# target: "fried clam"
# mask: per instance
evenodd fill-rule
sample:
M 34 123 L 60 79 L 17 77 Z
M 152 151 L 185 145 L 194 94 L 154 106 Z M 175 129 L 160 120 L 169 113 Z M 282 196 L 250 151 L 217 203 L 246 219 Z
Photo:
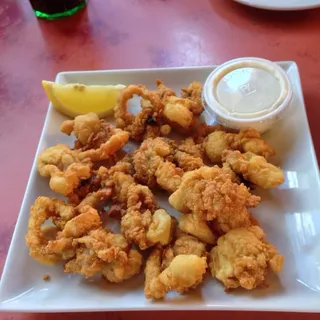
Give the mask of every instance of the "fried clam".
M 88 159 L 81 159 L 78 153 L 73 151 L 67 145 L 60 144 L 50 147 L 40 153 L 37 159 L 37 169 L 41 176 L 50 178 L 49 183 L 50 188 L 55 192 L 66 196 L 72 192 L 79 185 L 82 180 L 88 179 L 91 175 L 92 162 Z
M 186 138 L 186 139 L 182 141 L 178 144 L 176 149 L 174 153 L 174 161 L 178 167 L 182 169 L 184 171 L 191 171 L 199 168 L 203 166 L 204 164 L 203 160 L 204 152 L 201 144 L 196 144 L 193 138 Z
M 177 210 L 185 214 L 192 213 L 197 214 L 202 220 L 209 221 L 215 221 L 219 230 L 225 233 L 231 229 L 238 227 L 246 227 L 252 224 L 250 215 L 248 208 L 257 206 L 260 201 L 260 197 L 251 194 L 248 188 L 243 184 L 238 184 L 232 181 L 232 176 L 223 169 L 217 166 L 211 167 L 204 166 L 199 169 L 185 173 L 179 187 L 169 198 L 169 203 Z
M 183 169 L 179 168 L 172 162 L 176 147 L 175 141 L 165 138 L 158 137 L 154 139 L 148 139 L 143 142 L 138 150 L 134 153 L 133 160 L 134 168 L 135 172 L 134 177 L 138 182 L 146 185 L 150 188 L 154 188 L 158 186 L 172 193 L 179 186 L 183 173 Z
M 136 150 L 133 156 L 134 177 L 137 182 L 147 185 L 149 188 L 153 189 L 159 187 L 171 193 L 175 191 L 179 187 L 184 171 L 190 171 L 202 167 L 204 164 L 202 159 L 203 155 L 203 150 L 201 145 L 195 143 L 192 138 L 188 138 L 182 141 L 178 144 L 174 141 L 167 138 L 159 137 L 153 139 L 147 139 L 143 141 L 138 150 Z
M 199 116 L 202 112 L 203 108 L 201 100 L 202 86 L 199 82 L 193 82 L 186 88 L 182 89 L 182 96 L 178 97 L 172 89 L 165 86 L 161 80 L 157 80 L 157 91 L 160 98 L 164 105 L 163 113 L 163 117 L 166 123 L 178 131 L 185 133 L 190 133 L 190 130 L 193 130 L 199 122 Z
M 206 258 L 207 257 L 206 244 L 202 242 L 198 239 L 181 231 L 181 230 L 178 226 L 177 229 L 174 222 L 174 226 L 175 231 L 172 240 L 168 246 L 158 246 L 153 249 L 147 260 L 145 271 L 145 294 L 148 299 L 151 298 L 159 299 L 164 297 L 169 290 L 174 290 L 180 293 L 184 293 L 193 289 L 201 282 L 207 267 Z M 179 274 L 179 267 L 180 269 L 181 274 Z M 175 222 L 175 218 L 171 220 Z M 182 274 L 185 270 L 186 274 Z
M 108 169 L 101 167 L 97 170 L 93 170 L 91 175 L 90 178 L 81 181 L 77 187 L 73 189 L 72 193 L 71 193 L 67 195 L 68 201 L 71 204 L 78 205 L 82 201 L 90 194 L 94 192 L 98 192 L 102 187 L 102 180 L 104 177 L 103 171 Z
M 264 157 L 257 155 L 251 152 L 247 152 L 242 154 L 238 151 L 225 150 L 222 154 L 222 161 L 226 163 L 230 166 L 232 170 L 241 175 L 247 180 L 262 188 L 267 189 L 274 188 L 282 184 L 285 180 L 284 172 L 280 168 L 275 166 L 267 161 Z
M 157 93 L 148 90 L 145 86 L 139 85 L 129 85 L 122 91 L 115 109 L 115 115 L 117 127 L 129 132 L 131 138 L 135 140 L 142 140 L 148 137 L 156 137 L 161 133 L 162 117 L 164 106 Z M 141 111 L 136 115 L 129 112 L 127 106 L 128 100 L 130 100 L 135 94 L 142 98 L 141 105 Z M 167 131 L 165 128 L 163 132 Z
M 116 234 L 105 228 L 99 228 L 92 231 L 80 238 L 74 239 L 73 244 L 79 248 L 77 248 L 75 257 L 65 264 L 65 272 L 72 273 L 78 273 L 87 277 L 91 277 L 97 274 L 102 274 L 108 281 L 118 283 L 130 278 L 139 272 L 142 262 L 142 256 L 138 251 L 131 249 L 129 244 L 125 238 L 120 234 Z
M 277 273 L 281 271 L 284 263 L 284 257 L 278 253 L 276 248 L 265 240 L 265 235 L 262 229 L 257 226 L 252 226 L 247 228 L 238 228 L 231 230 L 223 236 L 218 239 L 217 245 L 210 251 L 210 261 L 209 265 L 212 276 L 216 278 L 224 284 L 226 290 L 232 289 L 240 287 L 250 290 L 258 287 L 262 287 L 266 285 L 267 276 L 270 271 Z
M 28 226 L 28 231 L 26 237 L 26 243 L 29 248 L 32 257 L 41 263 L 46 264 L 54 264 L 60 261 L 71 258 L 75 253 L 72 243 L 72 238 L 82 236 L 91 229 L 99 227 L 100 223 L 99 213 L 91 207 L 87 205 L 76 207 L 67 204 L 61 200 L 44 197 L 38 197 L 31 208 Z M 55 225 L 47 226 L 43 225 L 49 220 Z
M 193 101 L 193 106 L 192 104 L 191 110 L 194 115 L 199 115 L 203 112 L 202 97 L 202 85 L 200 82 L 194 81 L 190 83 L 188 87 L 184 88 L 182 88 L 181 93 L 181 97 Z
M 90 178 L 85 180 L 82 180 L 78 187 L 74 189 L 72 193 L 68 195 L 69 202 L 75 204 L 79 204 L 89 193 L 97 191 L 101 189 L 113 189 L 113 200 L 118 200 L 115 202 L 122 203 L 127 201 L 123 200 L 123 196 L 119 195 L 119 191 L 123 189 L 121 178 L 120 177 L 120 182 L 118 176 L 123 174 L 131 178 L 133 184 L 133 178 L 129 175 L 133 174 L 133 169 L 132 158 L 130 154 L 127 155 L 110 168 L 108 168 L 101 166 L 96 170 L 92 170 L 92 174 Z
M 129 137 L 128 133 L 120 129 L 115 128 L 114 126 L 104 121 L 99 119 L 98 115 L 94 113 L 89 113 L 87 114 L 78 116 L 73 120 L 68 120 L 63 122 L 60 128 L 61 131 L 68 135 L 70 135 L 73 131 L 76 138 L 74 149 L 77 150 L 79 160 L 88 158 L 93 162 L 105 160 L 116 154 L 128 141 Z
M 170 242 L 172 234 L 172 220 L 169 214 L 163 209 L 158 209 L 153 195 L 150 189 L 146 186 L 133 183 L 128 188 L 128 197 L 126 210 L 121 220 L 121 232 L 127 240 L 139 246 L 139 248 L 143 250 L 157 244 L 166 245 Z
M 179 254 L 174 257 L 168 265 L 163 270 L 162 265 L 162 258 L 164 249 L 160 247 L 155 247 L 152 251 L 147 260 L 145 270 L 145 283 L 144 292 L 147 299 L 159 299 L 164 298 L 167 293 L 171 290 L 173 290 L 179 293 L 184 293 L 193 289 L 202 282 L 204 274 L 205 274 L 207 267 L 206 257 L 200 257 L 194 254 Z
M 229 149 L 234 150 L 238 150 L 242 152 L 251 152 L 257 155 L 267 158 L 270 156 L 276 155 L 274 149 L 265 141 L 261 137 L 258 131 L 249 128 L 240 130 L 239 133 L 228 133 L 224 131 L 215 131 L 209 134 L 203 143 L 206 155 L 212 163 L 221 163 L 221 157 L 223 151 Z
M 205 243 L 210 244 L 212 245 L 216 243 L 216 237 L 206 221 L 202 219 L 199 215 L 192 213 L 188 214 L 184 214 L 179 217 L 179 228 L 184 232 L 193 236 L 197 238 Z

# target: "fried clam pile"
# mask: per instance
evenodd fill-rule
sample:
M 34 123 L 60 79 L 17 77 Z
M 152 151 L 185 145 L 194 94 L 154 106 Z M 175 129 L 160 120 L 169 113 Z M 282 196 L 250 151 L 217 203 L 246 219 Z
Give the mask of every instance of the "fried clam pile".
M 187 88 L 183 88 L 179 98 L 171 88 L 166 87 L 161 80 L 156 80 L 157 89 L 154 91 L 148 90 L 144 85 L 129 85 L 122 91 L 117 105 L 115 108 L 115 115 L 117 127 L 129 132 L 131 138 L 140 141 L 149 138 L 155 138 L 159 136 L 165 136 L 169 134 L 172 128 L 180 132 L 189 133 L 194 130 L 199 122 L 199 117 L 203 110 L 201 99 L 202 85 L 198 82 L 192 82 Z M 128 101 L 136 95 L 141 97 L 141 109 L 136 116 L 128 111 Z
M 175 238 L 169 246 L 163 247 L 158 246 L 153 248 L 147 260 L 144 272 L 145 274 L 145 285 L 144 290 L 146 298 L 151 299 L 149 298 L 159 299 L 164 297 L 169 291 L 173 290 L 179 293 L 185 293 L 197 287 L 202 281 L 207 269 L 207 254 L 205 244 L 200 241 L 195 237 L 185 234 L 178 229 Z
M 102 274 L 105 278 L 111 282 L 120 282 L 131 277 L 139 272 L 142 262 L 142 257 L 139 252 L 131 248 L 127 240 L 121 234 L 115 234 L 102 226 L 102 222 L 98 211 L 93 207 L 97 202 L 107 198 L 111 195 L 111 191 L 101 191 L 90 195 L 91 200 L 87 199 L 84 203 L 77 206 L 70 205 L 61 200 L 44 197 L 38 197 L 31 208 L 28 230 L 26 237 L 26 242 L 30 250 L 30 256 L 44 264 L 55 264 L 61 261 L 65 262 L 65 272 L 74 273 L 78 273 L 88 277 L 98 274 Z M 44 224 L 47 222 L 51 222 L 51 224 Z
M 102 120 L 93 112 L 88 114 L 79 116 L 72 120 L 68 120 L 62 123 L 61 127 L 61 131 L 69 135 L 73 132 L 76 138 L 74 149 L 64 144 L 58 144 L 47 149 L 41 152 L 37 160 L 37 169 L 41 176 L 50 178 L 49 185 L 54 192 L 67 196 L 73 192 L 73 191 L 82 181 L 90 178 L 94 162 L 111 159 L 128 141 L 130 135 L 122 130 L 116 128 Z
M 185 294 L 200 285 L 207 271 L 224 285 L 227 290 L 239 287 L 249 290 L 267 285 L 268 272 L 280 272 L 285 259 L 266 241 L 264 232 L 250 212 L 250 208 L 257 207 L 261 200 L 248 186 L 255 186 L 267 189 L 276 187 L 285 181 L 283 171 L 268 161 L 276 152 L 254 129 L 246 129 L 239 132 L 231 132 L 221 126 L 209 126 L 199 121 L 203 108 L 201 101 L 201 83 L 193 82 L 178 95 L 161 81 L 157 80 L 157 90 L 148 90 L 144 85 L 129 85 L 122 92 L 115 110 L 116 128 L 91 112 L 63 122 L 60 129 L 64 134 L 76 136 L 72 147 L 60 143 L 41 152 L 37 160 L 37 167 L 41 176 L 49 178 L 49 186 L 53 191 L 66 197 L 66 201 L 44 197 L 37 198 L 31 209 L 26 242 L 30 250 L 30 256 L 44 264 L 63 262 L 65 272 L 76 273 L 89 277 L 99 274 L 111 282 L 120 282 L 132 277 L 144 268 L 145 279 L 144 292 L 147 299 L 162 299 L 170 290 Z M 159 205 L 154 194 L 160 190 L 169 196 L 169 204 L 180 213 L 178 219 Z M 135 94 L 141 97 L 141 111 L 135 115 L 128 111 L 128 102 Z M 140 142 L 135 151 L 123 157 L 119 154 L 130 138 Z M 118 219 L 120 233 L 114 233 L 105 226 L 105 219 Z M 174 131 L 179 133 L 179 139 L 171 140 L 168 135 Z

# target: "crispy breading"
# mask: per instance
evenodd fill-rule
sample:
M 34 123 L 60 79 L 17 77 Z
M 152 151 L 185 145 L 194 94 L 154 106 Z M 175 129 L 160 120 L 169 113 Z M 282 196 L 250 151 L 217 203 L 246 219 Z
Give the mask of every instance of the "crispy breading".
M 215 244 L 216 242 L 216 237 L 208 225 L 208 223 L 196 214 L 195 213 L 191 213 L 189 214 L 184 214 L 179 217 L 179 227 L 182 231 L 195 237 L 206 243 L 211 244 Z
M 145 269 L 145 287 L 144 291 L 146 298 L 151 299 L 151 298 L 160 299 L 164 297 L 168 291 L 173 290 L 179 293 L 183 293 L 195 288 L 198 284 L 202 282 L 207 266 L 206 258 L 191 254 L 180 254 L 173 258 L 169 266 L 162 271 L 161 266 L 161 261 L 162 249 L 156 247 L 151 253 L 147 261 Z
M 210 257 L 211 261 L 209 265 L 212 275 L 222 282 L 227 289 L 242 287 L 249 290 L 266 285 L 266 278 L 269 270 L 277 273 L 281 271 L 284 261 L 284 257 L 278 253 L 276 248 L 264 240 L 265 236 L 264 232 L 257 226 L 245 228 L 239 228 L 231 230 L 226 234 L 218 239 L 217 246 L 211 250 Z
M 251 152 L 247 152 L 242 154 L 238 151 L 225 150 L 222 154 L 222 161 L 225 161 L 236 173 L 241 174 L 243 178 L 251 182 L 260 187 L 267 189 L 276 187 L 282 184 L 285 180 L 284 173 L 280 168 L 275 166 L 267 161 L 264 157 L 256 155 Z
M 86 159 L 81 161 L 78 154 L 65 145 L 61 144 L 57 144 L 56 146 L 50 147 L 40 153 L 37 159 L 37 168 L 41 176 L 50 178 L 49 185 L 53 191 L 66 196 L 72 192 L 79 185 L 82 180 L 88 179 L 91 175 L 92 162 Z
M 211 221 L 216 219 L 221 229 L 225 232 L 237 227 L 251 226 L 250 215 L 247 208 L 254 207 L 260 202 L 260 197 L 251 194 L 246 186 L 242 184 L 239 185 L 231 181 L 231 176 L 222 169 L 216 166 L 212 167 L 203 166 L 199 169 L 185 173 L 182 179 L 182 182 L 178 189 L 169 197 L 169 203 L 176 209 L 184 213 L 194 213 L 198 215 L 204 220 Z
M 223 131 L 215 131 L 208 135 L 203 144 L 206 154 L 211 161 L 211 162 L 216 164 L 221 163 L 221 157 L 223 151 L 229 149 L 234 150 L 238 150 L 242 152 L 251 152 L 266 158 L 275 155 L 275 151 L 267 142 L 263 140 L 258 132 L 254 129 L 244 129 L 237 133 L 227 133 Z

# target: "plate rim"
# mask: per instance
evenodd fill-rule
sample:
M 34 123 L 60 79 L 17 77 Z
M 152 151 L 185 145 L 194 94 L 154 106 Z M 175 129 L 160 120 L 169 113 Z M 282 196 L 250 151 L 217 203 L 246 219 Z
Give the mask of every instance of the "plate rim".
M 100 308 L 85 307 L 73 308 L 68 308 L 68 306 L 55 308 L 56 307 L 42 307 L 39 305 L 28 308 L 23 305 L 19 309 L 19 304 L 9 304 L 4 301 L 0 301 L 0 312 L 10 311 L 47 313 L 66 312 L 122 311 L 158 311 L 181 310 L 193 310 L 202 311 L 206 310 L 225 311 L 253 311 L 284 312 L 320 312 L 320 304 L 315 302 L 307 308 L 302 304 L 296 305 L 292 310 L 292 305 L 288 303 L 279 307 L 274 307 L 268 309 L 255 306 L 241 305 L 231 306 L 233 305 L 199 305 L 190 303 L 186 305 L 176 305 L 168 303 L 166 305 L 147 303 L 144 305 L 126 307 L 104 306 Z M 3 299 L 5 281 L 9 281 L 8 272 L 10 268 L 9 264 L 13 262 L 14 249 L 17 244 L 18 232 L 22 224 L 22 210 L 26 205 L 27 197 L 32 186 L 32 180 L 36 174 L 36 160 L 40 150 L 40 143 L 44 137 L 47 125 L 49 121 L 49 114 L 52 108 L 51 102 L 49 103 L 39 141 L 31 168 L 30 173 L 12 237 L 1 276 L 0 287 L 0 299 Z M 55 78 L 55 82 L 59 82 L 63 76 L 70 74 L 114 73 L 126 73 L 158 71 L 193 70 L 198 70 L 212 68 L 216 68 L 218 65 L 208 65 L 204 66 L 176 67 L 154 68 L 120 69 L 71 71 L 63 71 L 58 73 Z M 319 173 L 319 168 L 309 124 L 302 88 L 299 69 L 297 63 L 289 60 L 290 61 L 275 61 L 281 65 L 287 65 L 288 68 L 294 68 L 295 75 L 298 86 L 297 91 L 307 124 L 306 128 L 311 144 L 311 153 L 313 162 L 315 167 Z M 320 186 L 320 179 L 318 174 L 318 182 Z
M 259 9 L 275 11 L 301 11 L 314 9 L 320 7 L 320 0 L 318 4 L 308 5 L 300 5 L 294 6 L 290 5 L 285 7 L 278 7 L 275 5 L 269 4 L 271 5 L 265 4 L 254 4 L 249 0 L 232 0 L 240 4 L 248 6 Z

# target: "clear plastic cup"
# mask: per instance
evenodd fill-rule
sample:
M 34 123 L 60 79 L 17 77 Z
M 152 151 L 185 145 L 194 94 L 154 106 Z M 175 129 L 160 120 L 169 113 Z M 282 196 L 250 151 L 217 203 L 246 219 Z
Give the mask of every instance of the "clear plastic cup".
M 249 57 L 250 58 L 241 58 L 229 61 L 219 66 L 208 76 L 203 89 L 203 103 L 209 115 L 217 122 L 229 128 L 235 129 L 252 128 L 257 130 L 261 133 L 268 131 L 278 120 L 282 118 L 285 112 L 291 104 L 292 98 L 292 89 L 289 78 L 284 70 L 275 63 L 265 59 Z

